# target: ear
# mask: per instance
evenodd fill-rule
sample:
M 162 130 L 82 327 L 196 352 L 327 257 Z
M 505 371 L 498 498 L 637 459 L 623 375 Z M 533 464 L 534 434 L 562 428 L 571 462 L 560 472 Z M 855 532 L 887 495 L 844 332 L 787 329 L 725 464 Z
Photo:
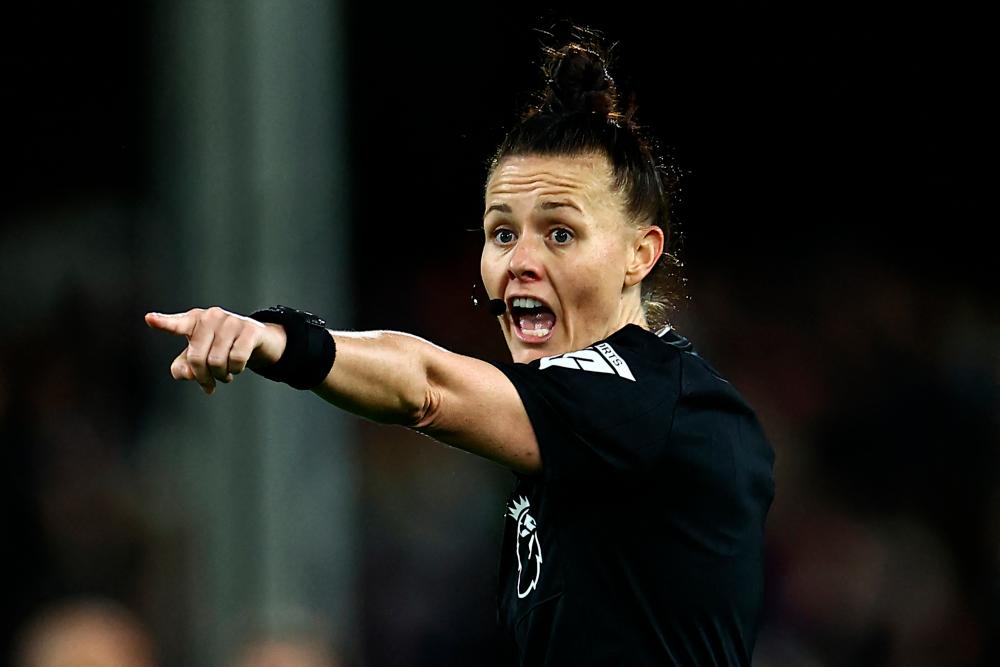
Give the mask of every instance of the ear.
M 631 247 L 630 260 L 626 267 L 624 286 L 630 287 L 639 283 L 647 276 L 660 258 L 664 250 L 664 231 L 658 226 L 652 225 L 637 230 L 633 238 Z

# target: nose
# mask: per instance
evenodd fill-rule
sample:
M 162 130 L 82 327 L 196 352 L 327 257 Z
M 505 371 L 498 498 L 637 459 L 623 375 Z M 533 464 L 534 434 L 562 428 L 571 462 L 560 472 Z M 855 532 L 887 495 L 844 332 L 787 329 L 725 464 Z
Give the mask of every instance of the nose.
M 541 260 L 541 249 L 528 234 L 520 238 L 509 256 L 508 272 L 510 280 L 532 281 L 541 279 L 544 271 Z

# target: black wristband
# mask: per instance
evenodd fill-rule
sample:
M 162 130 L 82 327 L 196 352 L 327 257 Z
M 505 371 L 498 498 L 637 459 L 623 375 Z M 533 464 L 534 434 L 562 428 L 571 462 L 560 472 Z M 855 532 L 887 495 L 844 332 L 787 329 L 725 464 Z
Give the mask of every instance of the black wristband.
M 334 363 L 336 352 L 334 339 L 327 330 L 325 321 L 313 314 L 281 305 L 277 305 L 252 313 L 250 317 L 261 322 L 281 324 L 286 331 L 286 345 L 280 359 L 273 364 L 264 368 L 251 370 L 268 379 L 289 384 L 294 388 L 302 390 L 311 389 L 321 384 L 328 374 Z

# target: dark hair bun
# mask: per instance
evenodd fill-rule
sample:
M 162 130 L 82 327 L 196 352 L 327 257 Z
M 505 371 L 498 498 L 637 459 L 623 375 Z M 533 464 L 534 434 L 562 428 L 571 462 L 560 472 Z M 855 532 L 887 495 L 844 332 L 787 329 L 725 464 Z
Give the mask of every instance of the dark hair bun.
M 615 121 L 619 115 L 617 108 L 617 93 L 614 82 L 608 73 L 606 56 L 597 45 L 573 42 L 557 50 L 551 49 L 546 51 L 548 58 L 544 68 L 548 85 L 544 93 L 541 107 L 538 111 L 568 114 L 577 113 L 594 113 Z

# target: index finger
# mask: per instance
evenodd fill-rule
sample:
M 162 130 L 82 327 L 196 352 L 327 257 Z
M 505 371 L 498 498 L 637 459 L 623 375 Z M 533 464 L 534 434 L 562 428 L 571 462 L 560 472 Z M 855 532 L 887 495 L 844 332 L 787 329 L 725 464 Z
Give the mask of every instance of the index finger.
M 147 313 L 144 318 L 146 322 L 150 327 L 178 335 L 190 336 L 193 330 L 196 320 L 196 314 L 194 310 L 190 310 L 185 313 L 166 314 L 154 312 Z

